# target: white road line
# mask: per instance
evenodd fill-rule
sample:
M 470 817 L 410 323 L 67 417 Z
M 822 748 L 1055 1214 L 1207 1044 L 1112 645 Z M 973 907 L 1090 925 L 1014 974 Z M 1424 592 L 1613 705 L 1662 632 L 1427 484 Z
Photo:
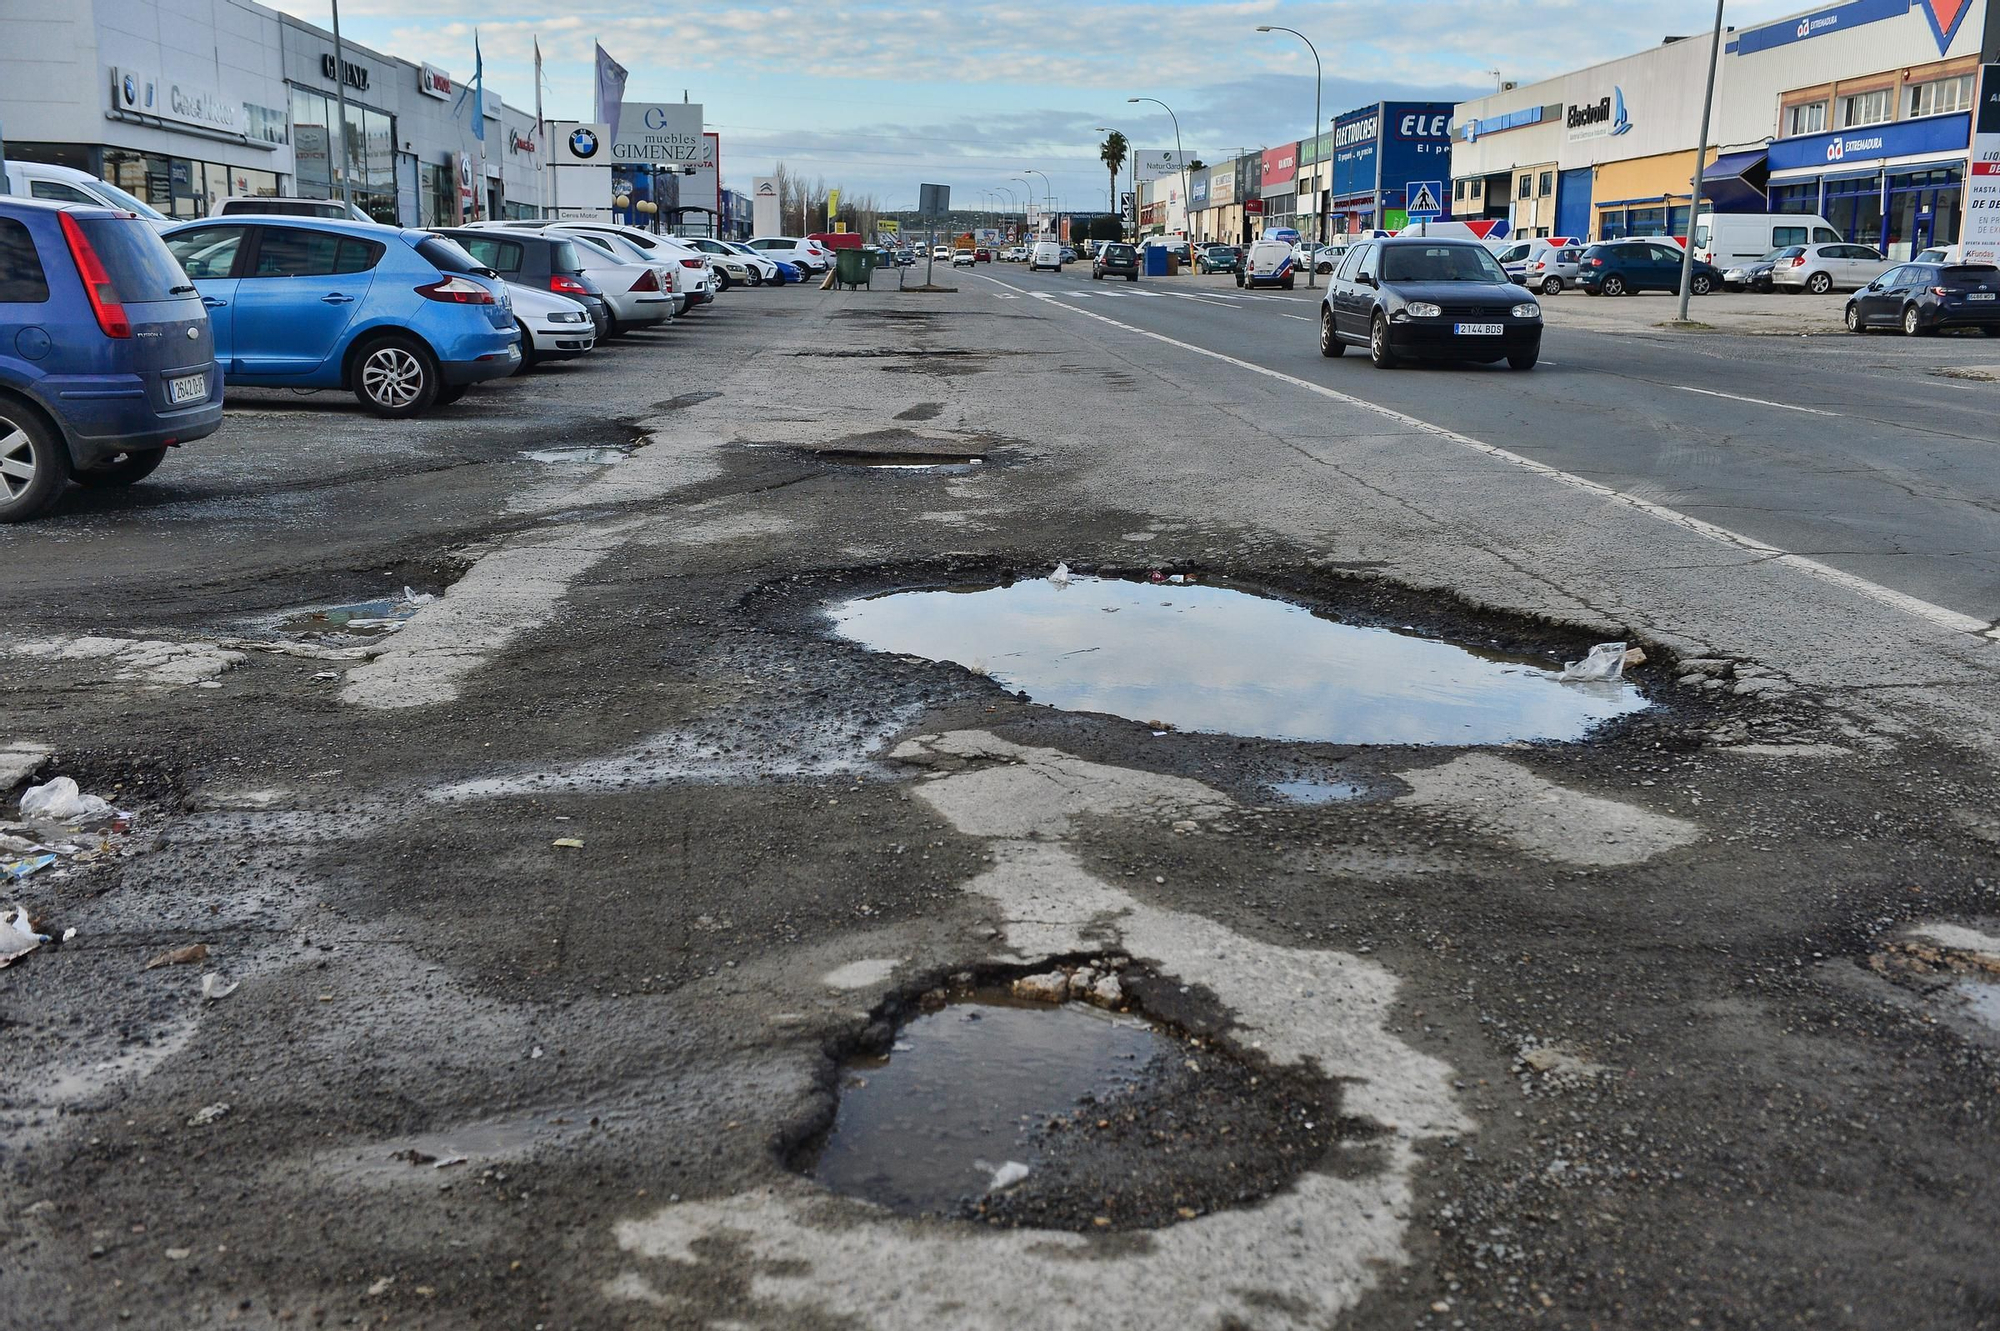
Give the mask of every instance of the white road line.
M 1243 369 L 1380 416 L 1643 513 L 1713 541 L 1791 568 L 1952 632 L 1972 634 L 2000 642 L 2000 628 L 1969 615 L 1930 603 L 1817 561 L 1627 493 L 1368 400 L 1222 353 L 1072 306 L 1056 306 L 1129 333 Z
M 1682 385 L 1674 385 L 1681 391 L 1808 414 L 1831 417 L 1840 417 L 1843 413 L 1836 413 L 1712 390 L 1708 390 Z
M 1312 322 L 1312 320 L 1307 316 L 1292 314 L 1288 312 L 1278 312 L 1280 317 L 1290 318 L 1300 321 Z

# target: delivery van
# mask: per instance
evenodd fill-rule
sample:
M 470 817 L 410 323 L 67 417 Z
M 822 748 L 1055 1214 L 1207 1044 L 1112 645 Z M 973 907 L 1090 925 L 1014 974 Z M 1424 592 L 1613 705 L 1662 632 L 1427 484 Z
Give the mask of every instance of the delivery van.
M 1772 214 L 1701 213 L 1697 216 L 1692 241 L 1696 259 L 1726 270 L 1745 265 L 1783 247 L 1844 242 L 1845 238 L 1819 215 L 1790 213 Z

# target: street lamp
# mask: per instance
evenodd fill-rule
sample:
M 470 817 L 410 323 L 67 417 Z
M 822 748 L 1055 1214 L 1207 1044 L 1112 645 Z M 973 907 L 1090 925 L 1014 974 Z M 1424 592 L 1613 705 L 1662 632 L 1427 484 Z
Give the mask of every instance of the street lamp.
M 1321 85 L 1323 81 L 1323 70 L 1316 48 L 1304 34 L 1294 29 L 1272 25 L 1259 25 L 1256 30 L 1261 33 L 1284 32 L 1299 37 L 1313 54 L 1316 70 L 1315 108 L 1311 141 L 1315 149 L 1316 183 L 1320 173 L 1318 158 L 1318 140 L 1321 111 Z M 1319 249 L 1325 242 L 1325 189 L 1317 191 L 1320 201 L 1317 208 L 1316 240 L 1308 256 L 1307 271 L 1307 288 L 1314 286 Z
M 1025 173 L 1043 176 L 1045 190 L 1045 199 L 1048 205 L 1047 210 L 1051 220 L 1054 213 L 1054 198 L 1052 190 L 1052 183 L 1045 172 L 1032 168 L 1023 168 Z
M 1183 203 L 1184 215 L 1189 211 L 1188 180 L 1185 155 L 1182 146 L 1177 117 L 1170 106 L 1157 98 L 1147 97 L 1128 97 L 1128 103 L 1148 102 L 1159 105 L 1167 111 L 1174 126 L 1177 158 L 1179 162 L 1183 188 L 1181 193 Z
M 1032 184 L 1023 177 L 1011 177 L 1010 180 L 1024 185 L 1024 217 L 1023 221 L 1024 231 L 1032 235 L 1031 216 L 1033 205 L 1033 197 Z

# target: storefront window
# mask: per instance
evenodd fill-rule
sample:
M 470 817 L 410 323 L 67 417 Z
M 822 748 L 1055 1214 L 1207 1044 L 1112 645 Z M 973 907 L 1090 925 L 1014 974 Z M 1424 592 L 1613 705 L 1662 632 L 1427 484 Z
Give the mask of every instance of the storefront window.
M 1844 239 L 1853 243 L 1876 245 L 1882 244 L 1882 204 L 1880 175 L 1870 175 L 1865 177 L 1826 181 L 1823 214 Z
M 1820 201 L 1818 180 L 1803 183 L 1777 186 L 1771 190 L 1771 211 L 1777 213 L 1815 214 L 1819 212 Z
M 386 113 L 348 101 L 343 135 L 330 136 L 330 128 L 339 114 L 338 100 L 308 89 L 292 89 L 293 135 L 300 195 L 327 199 L 339 195 L 337 184 L 344 151 L 352 202 L 375 220 L 393 224 L 397 222 L 394 151 L 394 118 Z
M 1958 238 L 1962 172 L 1957 167 L 1890 175 L 1884 251 L 1887 258 L 1900 261 L 1929 246 L 1955 243 Z

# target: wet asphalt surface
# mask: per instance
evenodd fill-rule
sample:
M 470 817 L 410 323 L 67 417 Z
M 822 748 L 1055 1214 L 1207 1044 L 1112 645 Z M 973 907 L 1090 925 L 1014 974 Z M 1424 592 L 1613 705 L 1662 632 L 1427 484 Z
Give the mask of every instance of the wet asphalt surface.
M 27 1326 L 827 1327 L 2000 1326 L 1994 1176 L 2000 1033 L 1923 968 L 1872 965 L 1909 928 L 1938 920 L 2000 933 L 2000 836 L 1990 714 L 1993 651 L 1784 569 L 1681 546 L 1579 496 L 1316 401 L 960 282 L 956 296 L 754 291 L 585 361 L 480 392 L 416 425 L 374 422 L 342 398 L 243 393 L 223 431 L 127 493 L 77 492 L 47 521 L 0 531 L 0 745 L 38 744 L 37 780 L 67 774 L 132 816 L 9 890 L 57 940 L 0 973 L 0 1324 Z M 1611 637 L 1645 646 L 1632 678 L 1655 704 L 1573 743 L 1456 748 L 1309 744 L 1185 732 L 1040 706 L 968 664 L 869 653 L 832 635 L 824 608 L 862 594 L 1040 578 L 1060 559 L 1081 573 L 1183 576 L 1554 666 Z M 1125 1002 L 1195 1053 L 1095 1105 L 1048 1104 L 1042 1175 L 943 1217 L 884 1217 L 801 1179 L 851 1056 L 881 1049 L 938 989 L 1133 956 Z M 286 614 L 402 592 L 442 596 L 381 641 L 274 651 Z M 128 654 L 23 649 L 91 637 L 201 644 L 242 655 L 201 683 L 172 683 Z M 975 467 L 873 471 L 825 451 L 985 458 Z M 898 742 L 967 733 L 1017 747 L 934 762 Z M 1302 807 L 1272 791 L 1299 778 L 1355 782 L 1360 798 Z M 1051 853 L 1078 867 L 1015 898 L 996 877 Z M 1084 1245 L 1056 1280 L 1005 1235 Z M 605 467 L 534 462 L 527 451 L 629 448 Z M 1993 490 L 1947 467 L 1931 480 L 1990 510 Z M 146 968 L 157 954 L 197 942 L 205 960 Z M 1082 901 L 1074 938 L 1044 931 Z M 203 973 L 241 987 L 204 1002 Z

